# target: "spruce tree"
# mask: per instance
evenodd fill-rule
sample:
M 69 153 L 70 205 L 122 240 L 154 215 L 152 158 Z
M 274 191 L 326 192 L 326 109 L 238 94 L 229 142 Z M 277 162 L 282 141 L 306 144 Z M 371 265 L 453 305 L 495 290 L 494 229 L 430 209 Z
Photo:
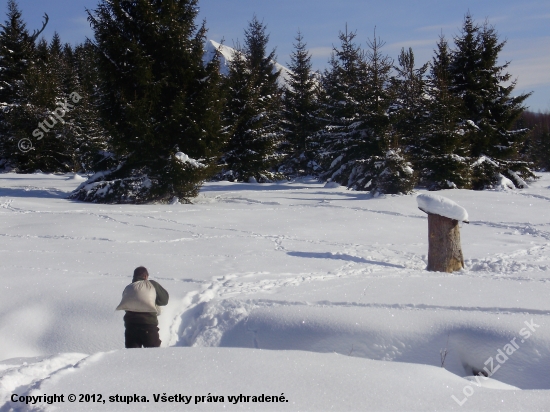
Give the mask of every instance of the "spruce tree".
M 18 164 L 17 159 L 20 154 L 17 143 L 22 139 L 29 139 L 28 130 L 20 126 L 25 123 L 23 114 L 25 103 L 23 95 L 25 77 L 33 60 L 34 50 L 34 43 L 29 34 L 19 9 L 15 0 L 8 0 L 7 20 L 0 27 L 0 168 L 17 169 Z M 22 150 L 30 149 L 30 140 L 26 140 Z
M 98 104 L 98 88 L 99 78 L 95 69 L 97 60 L 96 50 L 88 40 L 83 44 L 77 45 L 72 52 L 72 62 L 69 77 L 70 81 L 67 80 L 66 93 L 77 92 L 82 98 L 71 114 L 73 121 L 74 138 L 70 140 L 74 147 L 71 151 L 74 170 L 80 166 L 80 170 L 87 173 L 102 170 L 107 170 L 113 164 L 113 154 L 109 152 L 110 142 L 107 132 L 102 125 Z
M 0 27 L 0 102 L 5 105 L 9 105 L 18 102 L 20 98 L 20 91 L 24 76 L 27 71 L 32 59 L 35 44 L 30 41 L 30 37 L 20 11 L 15 0 L 8 0 L 8 7 L 7 20 Z
M 398 57 L 399 66 L 393 66 L 396 74 L 392 79 L 395 97 L 395 102 L 392 108 L 392 123 L 406 146 L 413 146 L 418 139 L 418 127 L 425 114 L 426 104 L 426 93 L 427 87 L 426 74 L 429 64 L 427 63 L 418 68 L 415 65 L 415 58 L 412 48 L 405 50 L 403 47 Z
M 56 33 L 49 47 L 53 81 L 56 86 L 55 101 L 55 107 L 52 111 L 58 115 L 58 122 L 51 131 L 54 135 L 52 140 L 46 140 L 47 150 L 51 153 L 50 157 L 57 160 L 59 171 L 85 172 L 89 173 L 96 169 L 95 163 L 101 159 L 99 152 L 107 148 L 106 143 L 105 133 L 98 124 L 99 116 L 93 101 L 93 95 L 82 85 L 75 52 L 69 44 L 62 45 Z
M 227 103 L 224 112 L 224 121 L 227 125 L 229 139 L 222 158 L 223 166 L 221 177 L 231 181 L 247 181 L 255 177 L 254 173 L 260 173 L 272 164 L 265 165 L 264 152 L 274 150 L 270 140 L 257 137 L 256 130 L 261 128 L 261 117 L 257 112 L 262 109 L 258 107 L 259 100 L 258 91 L 254 88 L 250 79 L 250 71 L 242 49 L 237 48 L 229 65 L 229 73 L 225 85 L 227 89 Z
M 74 65 L 80 86 L 82 87 L 86 94 L 93 95 L 98 92 L 98 87 L 100 80 L 97 69 L 98 63 L 98 50 L 88 38 L 83 44 L 77 45 L 74 49 Z
M 50 82 L 42 76 L 41 69 L 42 50 L 48 55 L 47 44 L 43 40 L 39 44 L 44 50 L 35 46 L 35 40 L 44 29 L 49 21 L 46 14 L 42 29 L 34 31 L 32 35 L 27 31 L 23 22 L 15 1 L 9 0 L 8 5 L 8 20 L 2 27 L 2 32 L 0 36 L 0 56 L 2 61 L 0 69 L 0 89 L 3 95 L 0 99 L 3 107 L 0 114 L 0 151 L 4 153 L 0 157 L 4 157 L 3 163 L 5 167 L 20 172 L 33 172 L 38 169 L 49 172 L 58 170 L 54 167 L 50 167 L 51 163 L 49 159 L 44 165 L 35 160 L 40 157 L 39 141 L 36 127 L 43 118 L 46 112 L 45 99 L 48 92 L 51 88 Z
M 470 188 L 470 182 L 469 150 L 464 138 L 464 125 L 460 118 L 461 101 L 450 92 L 450 51 L 445 37 L 441 36 L 437 44 L 437 49 L 433 58 L 426 93 L 428 97 L 426 109 L 426 114 L 418 127 L 421 135 L 416 145 L 412 146 L 411 150 L 416 168 L 418 170 L 420 183 L 432 190 L 459 188 Z
M 531 149 L 529 154 L 531 155 L 529 160 L 534 164 L 542 171 L 550 171 L 550 128 L 542 128 L 542 130 L 537 131 L 537 133 L 533 135 L 533 139 Z
M 330 120 L 334 127 L 344 127 L 354 123 L 357 116 L 363 116 L 367 111 L 363 102 L 369 86 L 367 82 L 367 66 L 364 52 L 359 45 L 355 43 L 356 32 L 349 32 L 346 25 L 345 32 L 339 32 L 340 48 L 334 47 L 329 62 L 330 67 L 325 70 L 322 80 L 322 84 L 325 91 L 325 109 Z
M 512 93 L 516 85 L 515 81 L 505 85 L 512 77 L 507 71 L 510 62 L 498 65 L 498 56 L 506 43 L 505 41 L 500 42 L 494 28 L 487 23 L 481 27 L 474 22 L 471 14 L 466 14 L 461 34 L 455 38 L 456 49 L 453 54 L 451 66 L 451 91 L 463 101 L 461 117 L 469 125 L 466 137 L 468 141 L 473 162 L 473 189 L 482 189 L 493 185 L 499 180 L 499 174 L 504 174 L 511 178 L 519 188 L 522 184 L 522 180 L 516 178 L 516 171 L 524 178 L 533 177 L 525 163 L 516 161 L 519 147 L 527 134 L 527 130 L 512 130 L 516 120 L 526 108 L 522 104 L 530 94 L 522 94 L 513 98 Z
M 206 32 L 205 23 L 198 27 L 195 21 L 198 14 L 197 0 L 137 0 L 132 2 L 121 0 L 102 0 L 94 12 L 88 11 L 89 20 L 94 31 L 100 84 L 99 98 L 103 124 L 111 138 L 113 149 L 119 163 L 117 168 L 97 175 L 72 194 L 74 198 L 99 202 L 138 203 L 155 201 L 166 202 L 174 198 L 186 201 L 197 195 L 202 182 L 214 172 L 223 141 L 221 131 L 220 114 L 223 104 L 220 93 L 219 60 L 215 59 L 204 67 L 202 60 Z
M 22 172 L 32 172 L 39 169 L 45 172 L 89 172 L 93 169 L 92 165 L 94 157 L 98 157 L 98 150 L 105 145 L 98 145 L 97 136 L 90 131 L 95 127 L 90 123 L 97 122 L 97 118 L 91 119 L 86 116 L 88 96 L 79 84 L 73 50 L 70 45 L 63 45 L 59 36 L 56 32 L 49 44 L 42 38 L 35 49 L 33 63 L 28 69 L 23 82 L 22 97 L 26 103 L 17 110 L 11 118 L 11 124 L 26 132 L 32 139 L 32 151 L 17 153 L 18 170 Z
M 101 91 L 99 86 L 100 82 L 100 78 L 96 69 L 98 65 L 98 50 L 90 40 L 86 40 L 83 44 L 77 45 L 74 50 L 74 69 L 78 84 L 78 90 L 82 90 L 82 104 L 79 104 L 77 114 L 84 130 L 83 134 L 87 139 L 83 142 L 84 150 L 80 150 L 80 156 L 83 169 L 87 171 L 93 171 L 108 170 L 117 166 L 117 160 L 115 155 L 112 151 L 111 139 L 101 120 L 101 115 L 99 106 Z
M 315 174 L 319 172 L 320 168 L 316 161 L 317 147 L 312 140 L 312 136 L 319 131 L 322 125 L 321 121 L 320 88 L 319 76 L 312 70 L 311 55 L 307 50 L 301 32 L 298 32 L 291 57 L 291 61 L 288 67 L 290 71 L 290 78 L 283 95 L 284 109 L 284 117 L 283 121 L 288 148 L 287 149 L 288 157 L 284 165 L 286 174 Z
M 340 32 L 341 49 L 334 49 L 330 62 L 331 67 L 325 73 L 323 83 L 327 96 L 326 109 L 330 117 L 330 125 L 318 135 L 322 145 L 320 156 L 327 170 L 323 176 L 355 190 L 370 190 L 374 194 L 382 194 L 409 193 L 414 186 L 414 175 L 409 163 L 404 157 L 398 142 L 392 140 L 392 135 L 389 111 L 394 97 L 390 85 L 390 75 L 393 63 L 389 57 L 382 54 L 381 49 L 384 43 L 375 35 L 374 40 L 369 40 L 366 53 L 354 43 L 355 33 L 348 33 L 347 28 L 345 33 Z
M 317 134 L 315 139 L 320 146 L 319 155 L 319 162 L 325 170 L 321 177 L 329 179 L 352 188 L 357 182 L 352 179 L 358 174 L 353 172 L 357 158 L 368 157 L 371 152 L 369 142 L 366 138 L 366 121 L 369 114 L 365 100 L 368 93 L 367 66 L 365 59 L 365 53 L 355 41 L 356 32 L 350 32 L 346 26 L 345 32 L 339 32 L 340 48 L 334 46 L 329 63 L 329 68 L 325 69 L 322 78 L 322 85 L 324 92 L 322 101 L 323 111 L 326 115 L 327 126 Z
M 525 112 L 518 121 L 516 127 L 524 129 L 527 128 L 530 130 L 529 134 L 521 150 L 522 158 L 533 164 L 536 170 L 545 171 L 550 171 L 550 112 L 543 113 Z
M 426 76 L 426 72 L 429 64 L 427 63 L 417 68 L 415 64 L 415 57 L 412 48 L 405 50 L 403 47 L 398 57 L 398 65 L 394 67 L 395 75 L 392 79 L 392 87 L 395 100 L 390 109 L 390 116 L 393 142 L 404 150 L 413 162 L 417 171 L 418 163 L 418 151 L 424 137 L 422 126 L 425 121 L 427 114 L 429 101 L 427 98 L 427 92 L 428 86 Z
M 55 32 L 49 45 L 43 38 L 37 45 L 35 62 L 29 71 L 25 81 L 25 97 L 28 104 L 26 113 L 34 115 L 33 129 L 33 149 L 26 157 L 20 156 L 19 167 L 21 171 L 28 172 L 39 170 L 50 173 L 59 172 L 67 172 L 72 170 L 66 151 L 66 145 L 61 132 L 66 121 L 65 110 L 61 108 L 58 111 L 58 104 L 62 104 L 64 100 L 63 85 L 67 64 L 64 59 L 61 39 Z
M 392 134 L 393 126 L 391 116 L 391 107 L 395 99 L 394 91 L 391 86 L 391 71 L 393 67 L 393 62 L 388 56 L 383 54 L 381 50 L 385 43 L 376 37 L 376 30 L 373 39 L 368 41 L 366 53 L 367 61 L 368 84 L 370 85 L 368 97 L 369 119 L 367 123 L 371 131 L 370 136 L 371 141 L 375 142 L 375 153 L 367 163 L 368 172 L 365 178 L 373 179 L 370 190 L 375 193 L 388 194 L 406 194 L 412 191 L 416 182 L 411 165 L 403 151 L 403 143 L 399 134 Z M 409 66 L 414 64 L 414 59 L 410 59 Z M 411 92 L 411 97 L 415 94 Z
M 223 169 L 220 176 L 225 179 L 248 182 L 269 182 L 282 176 L 272 169 L 282 155 L 277 151 L 282 137 L 281 122 L 281 92 L 278 82 L 280 73 L 274 65 L 275 49 L 267 55 L 267 44 L 270 36 L 266 34 L 266 26 L 254 16 L 245 32 L 244 48 L 238 47 L 229 66 L 229 74 L 226 81 L 227 103 L 224 118 L 228 130 L 229 140 L 224 152 L 223 161 Z

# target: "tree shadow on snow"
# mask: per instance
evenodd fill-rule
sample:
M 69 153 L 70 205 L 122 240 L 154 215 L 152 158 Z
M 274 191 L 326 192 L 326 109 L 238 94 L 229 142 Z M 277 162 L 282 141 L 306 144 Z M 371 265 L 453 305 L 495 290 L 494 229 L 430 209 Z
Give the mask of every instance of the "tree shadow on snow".
M 52 188 L 48 188 L 28 187 L 26 188 L 0 188 L 0 197 L 25 198 L 56 198 L 63 199 L 67 198 L 69 193 L 58 189 Z
M 287 255 L 292 256 L 306 258 L 331 259 L 342 260 L 359 263 L 363 263 L 383 266 L 388 267 L 401 268 L 401 269 L 406 267 L 399 265 L 393 264 L 385 262 L 368 260 L 363 258 L 346 254 L 336 254 L 329 252 L 322 253 L 312 252 L 287 252 Z

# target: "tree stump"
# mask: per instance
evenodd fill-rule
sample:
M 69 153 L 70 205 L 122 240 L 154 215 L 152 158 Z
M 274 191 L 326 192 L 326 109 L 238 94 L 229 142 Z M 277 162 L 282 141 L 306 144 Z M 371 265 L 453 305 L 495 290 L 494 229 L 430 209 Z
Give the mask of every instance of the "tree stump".
M 449 273 L 460 270 L 464 267 L 464 261 L 461 246 L 459 221 L 435 214 L 428 213 L 429 249 L 427 270 L 432 271 L 447 272 Z

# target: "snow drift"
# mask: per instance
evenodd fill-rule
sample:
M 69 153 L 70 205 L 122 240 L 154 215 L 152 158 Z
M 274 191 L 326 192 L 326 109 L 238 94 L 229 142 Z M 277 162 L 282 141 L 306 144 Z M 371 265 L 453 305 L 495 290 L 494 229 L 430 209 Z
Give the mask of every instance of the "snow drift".
M 476 215 L 461 233 L 466 269 L 452 274 L 425 271 L 428 244 L 425 214 L 418 210 L 416 196 L 373 197 L 368 194 L 304 179 L 286 183 L 255 185 L 225 182 L 207 183 L 192 205 L 102 205 L 70 201 L 65 198 L 81 181 L 72 175 L 26 175 L 4 174 L 0 176 L 0 250 L 3 272 L 0 293 L 0 410 L 86 410 L 181 409 L 174 396 L 191 396 L 189 407 L 196 409 L 301 410 L 545 410 L 550 402 L 548 371 L 550 364 L 550 310 L 548 306 L 550 261 L 550 177 L 548 173 L 524 190 L 442 191 L 443 196 Z M 152 350 L 124 350 L 122 313 L 113 311 L 136 266 L 141 265 L 170 292 L 170 301 L 159 318 L 163 348 Z M 53 394 L 102 394 L 102 402 L 21 405 L 20 398 Z M 260 395 L 283 397 L 285 402 L 258 402 Z M 149 403 L 127 403 L 134 395 L 144 396 Z M 228 400 L 243 395 L 237 403 Z

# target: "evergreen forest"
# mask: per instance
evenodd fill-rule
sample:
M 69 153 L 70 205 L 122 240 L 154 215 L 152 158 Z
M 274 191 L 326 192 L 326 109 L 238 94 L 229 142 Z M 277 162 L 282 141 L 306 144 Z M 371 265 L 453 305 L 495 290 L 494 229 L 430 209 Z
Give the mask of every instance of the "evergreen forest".
M 321 72 L 313 70 L 305 33 L 297 32 L 286 74 L 276 63 L 275 49 L 270 47 L 267 25 L 254 14 L 243 32 L 243 42 L 233 49 L 227 72 L 221 72 L 221 51 L 206 60 L 207 23 L 197 21 L 199 0 L 102 0 L 94 10 L 86 10 L 94 38 L 76 45 L 64 42 L 57 33 L 48 41 L 39 36 L 49 21 L 45 13 L 43 28 L 28 28 L 16 1 L 8 0 L 5 20 L 0 26 L 0 171 L 20 173 L 81 173 L 89 179 L 70 195 L 73 199 L 102 203 L 191 202 L 205 181 L 224 180 L 253 183 L 267 183 L 309 175 L 359 191 L 369 191 L 373 194 L 410 194 L 414 188 L 483 190 L 496 187 L 505 181 L 520 189 L 540 171 L 550 170 L 550 113 L 530 113 L 524 103 L 530 94 L 515 94 L 516 81 L 499 56 L 506 45 L 490 22 L 478 23 L 467 13 L 458 34 L 448 38 L 441 34 L 429 62 L 417 62 L 412 48 L 403 48 L 395 59 L 384 52 L 384 42 L 375 30 L 373 37 L 359 41 L 355 30 L 345 27 L 337 35 L 327 67 Z

